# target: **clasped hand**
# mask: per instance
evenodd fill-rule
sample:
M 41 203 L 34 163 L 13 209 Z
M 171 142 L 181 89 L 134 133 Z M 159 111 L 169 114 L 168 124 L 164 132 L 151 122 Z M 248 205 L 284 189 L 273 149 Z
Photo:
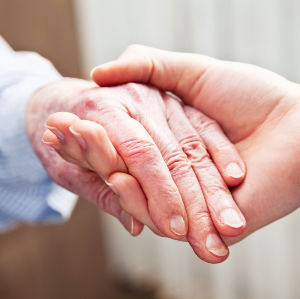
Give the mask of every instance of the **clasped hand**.
M 260 220 L 255 207 L 248 204 L 269 205 L 268 195 L 261 203 L 261 194 L 257 193 L 258 188 L 251 189 L 253 182 L 259 184 L 259 175 L 266 182 L 269 176 L 270 167 L 261 170 L 257 163 L 268 166 L 274 155 L 266 157 L 261 147 L 268 148 L 272 145 L 273 153 L 279 150 L 277 141 L 285 137 L 274 134 L 282 122 L 278 115 L 278 109 L 291 109 L 297 105 L 290 98 L 293 84 L 274 74 L 251 66 L 222 62 L 198 55 L 172 53 L 141 47 L 131 47 L 115 62 L 97 68 L 93 73 L 93 80 L 102 87 L 130 82 L 149 83 L 179 96 L 185 103 L 195 107 L 185 106 L 165 93 L 152 87 L 133 83 L 109 88 L 97 87 L 91 83 L 74 79 L 66 79 L 43 88 L 34 95 L 28 105 L 27 130 L 34 148 L 52 178 L 63 187 L 88 199 L 119 219 L 133 235 L 138 235 L 145 224 L 157 234 L 177 240 L 187 240 L 199 257 L 208 262 L 215 263 L 221 262 L 228 257 L 228 249 L 219 234 L 229 237 L 244 236 L 273 220 L 274 216 Z M 234 200 L 227 186 L 237 186 L 245 179 L 246 168 L 233 143 L 234 143 L 247 164 L 246 182 L 233 190 Z M 44 141 L 56 151 L 41 145 L 42 120 L 47 120 L 48 129 L 43 136 Z M 275 214 L 277 218 L 298 206 L 290 204 L 285 210 Z M 246 222 L 236 203 L 237 201 L 249 224 L 248 215 L 251 225 L 244 234 Z M 228 243 L 235 242 L 236 238 L 222 238 Z M 223 128 L 229 139 L 224 135 Z M 217 120 L 221 127 L 213 119 Z

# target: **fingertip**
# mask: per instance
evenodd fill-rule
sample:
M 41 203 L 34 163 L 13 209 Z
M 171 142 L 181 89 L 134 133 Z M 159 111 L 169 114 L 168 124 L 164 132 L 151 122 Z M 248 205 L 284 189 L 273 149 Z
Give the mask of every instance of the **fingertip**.
M 138 236 L 142 231 L 144 227 L 144 225 L 124 210 L 122 210 L 120 214 L 119 220 L 128 232 L 133 236 Z
M 94 141 L 95 138 L 102 140 L 105 140 L 105 143 L 111 143 L 110 139 L 109 139 L 105 129 L 99 124 L 95 122 L 87 120 L 78 120 L 72 126 L 75 131 L 83 135 L 90 140 Z
M 106 181 L 107 184 L 113 185 L 116 189 L 124 191 L 122 193 L 124 194 L 127 199 L 127 194 L 138 195 L 143 194 L 143 197 L 145 197 L 143 191 L 142 191 L 140 186 L 136 179 L 132 176 L 128 174 L 120 172 L 114 172 Z
M 246 220 L 244 216 L 240 211 L 235 208 L 229 208 L 224 209 L 221 213 L 219 217 L 221 217 L 216 221 L 214 221 L 216 229 L 217 229 L 219 233 L 225 236 L 230 237 L 236 237 L 242 234 L 243 234 L 246 229 L 247 225 Z
M 51 142 L 56 144 L 59 145 L 59 141 L 57 139 L 56 135 L 53 133 L 48 129 L 44 132 L 42 139 L 42 141 L 47 142 Z
M 221 172 L 221 174 L 224 180 L 227 185 L 228 186 L 232 187 L 236 186 L 240 184 L 244 181 L 246 174 L 246 168 L 243 162 L 241 161 L 237 162 L 232 162 L 228 163 L 225 167 L 222 167 Z
M 45 124 L 48 127 L 56 127 L 62 124 L 68 124 L 68 127 L 73 124 L 80 119 L 78 116 L 72 113 L 66 112 L 58 112 L 51 114 L 48 118 Z
M 182 238 L 186 236 L 187 232 L 187 226 L 186 222 L 182 216 L 180 215 L 175 215 L 170 218 L 170 228 L 173 233 Z
M 94 80 L 94 77 L 101 73 L 106 71 L 110 69 L 116 62 L 117 61 L 111 61 L 106 63 L 105 63 L 97 66 L 92 69 L 90 73 L 90 77 Z
M 218 259 L 212 262 L 214 263 L 218 263 L 222 262 L 228 258 L 229 254 L 229 250 L 228 248 L 223 241 L 220 236 L 214 233 L 212 233 L 207 235 L 205 244 L 207 249 L 213 256 L 217 258 Z
M 48 128 L 44 133 L 42 138 L 42 142 L 52 148 L 56 150 L 56 151 L 60 151 L 61 150 L 59 141 L 58 140 L 55 134 L 53 134 Z
M 133 217 L 132 216 L 133 226 L 131 231 L 131 235 L 135 237 L 141 234 L 144 228 L 144 224 L 139 221 Z
M 94 80 L 94 78 L 93 77 L 96 70 L 97 69 L 101 66 L 97 66 L 95 67 L 91 70 L 90 75 L 91 79 Z
M 233 228 L 229 226 L 223 225 L 222 228 L 217 228 L 219 233 L 227 237 L 236 237 L 242 235 L 246 229 L 246 223 L 242 226 L 238 228 Z
M 119 194 L 119 200 L 120 204 L 125 211 L 133 216 L 139 223 L 134 229 L 134 234 L 140 234 L 142 230 L 141 223 L 145 224 L 150 229 L 156 234 L 160 236 L 164 236 L 157 228 L 154 224 L 150 216 L 148 209 L 147 200 L 139 184 L 135 178 L 128 174 L 118 172 L 113 174 L 112 174 L 106 182 L 109 186 L 115 193 Z
M 221 263 L 225 261 L 229 256 L 230 252 L 228 247 L 219 234 L 214 230 L 207 233 L 206 237 L 199 243 L 199 241 L 194 239 L 195 238 L 187 237 L 188 241 L 191 245 L 195 253 L 199 258 L 208 263 L 215 264 Z
M 124 76 L 120 76 L 119 73 L 123 70 L 122 65 L 117 61 L 113 61 L 97 66 L 91 70 L 90 75 L 90 76 L 94 82 L 100 86 L 110 86 L 118 84 L 126 83 L 126 81 L 124 81 Z

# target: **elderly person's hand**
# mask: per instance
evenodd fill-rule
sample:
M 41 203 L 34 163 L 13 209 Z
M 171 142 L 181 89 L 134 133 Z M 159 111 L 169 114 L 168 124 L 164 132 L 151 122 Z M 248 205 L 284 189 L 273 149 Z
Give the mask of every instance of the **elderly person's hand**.
M 54 181 L 71 191 L 85 197 L 116 217 L 128 228 L 128 217 L 124 217 L 124 213 L 118 201 L 118 196 L 110 190 L 104 182 L 112 174 L 102 169 L 103 165 L 97 162 L 97 154 L 86 145 L 94 144 L 82 140 L 75 123 L 80 118 L 100 124 L 106 131 L 113 145 L 125 163 L 131 176 L 141 187 L 148 201 L 149 214 L 159 232 L 165 236 L 179 240 L 186 237 L 198 256 L 208 262 L 217 263 L 227 258 L 228 251 L 217 231 L 229 236 L 239 235 L 245 228 L 245 221 L 223 180 L 210 158 L 201 139 L 188 120 L 180 103 L 154 88 L 133 84 L 109 88 L 100 88 L 89 82 L 73 79 L 67 79 L 44 87 L 33 96 L 28 105 L 26 123 L 28 135 L 37 154 Z M 224 172 L 224 180 L 234 186 L 244 179 L 245 167 L 235 149 L 214 122 L 203 116 L 203 128 L 210 130 L 215 137 L 215 142 L 209 138 L 205 141 L 208 148 L 216 148 L 216 142 L 225 147 L 210 153 L 217 162 L 219 169 L 225 166 L 224 162 L 231 165 Z M 77 158 L 69 161 L 75 164 L 66 163 L 56 152 L 42 144 L 41 138 L 44 130 L 45 120 L 49 130 L 58 137 L 57 150 L 67 160 L 68 156 Z M 139 234 L 143 226 L 135 219 L 133 235 Z M 124 165 L 119 159 L 112 172 L 120 171 L 125 172 Z M 71 112 L 70 117 L 62 117 L 63 114 L 56 113 L 47 120 L 49 114 L 57 112 Z M 73 125 L 73 134 L 68 128 Z M 237 167 L 243 170 L 237 171 Z
M 241 63 L 225 62 L 200 55 L 173 53 L 140 46 L 130 46 L 117 61 L 95 68 L 91 74 L 95 82 L 102 86 L 108 86 L 130 82 L 148 83 L 175 94 L 182 99 L 185 103 L 198 109 L 219 123 L 232 143 L 234 143 L 245 162 L 247 167 L 247 176 L 242 185 L 232 189 L 233 197 L 244 214 L 247 221 L 247 230 L 240 236 L 236 238 L 224 238 L 227 244 L 234 243 L 260 228 L 284 216 L 298 208 L 300 204 L 300 161 L 298 157 L 300 153 L 300 92 L 299 85 L 293 83 L 276 74 L 261 68 Z M 198 133 L 203 137 L 203 130 L 201 124 L 201 120 L 194 115 L 190 106 L 184 109 L 193 125 L 197 128 Z

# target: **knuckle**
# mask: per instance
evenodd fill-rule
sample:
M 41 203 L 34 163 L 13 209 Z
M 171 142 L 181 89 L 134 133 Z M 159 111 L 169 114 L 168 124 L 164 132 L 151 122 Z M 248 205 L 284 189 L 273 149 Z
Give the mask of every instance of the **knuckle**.
M 189 234 L 190 238 L 193 238 L 193 236 L 197 236 L 197 239 L 195 242 L 198 240 L 199 243 L 199 231 L 201 235 L 205 235 L 207 231 L 210 231 L 213 225 L 212 222 L 211 217 L 209 212 L 204 210 L 205 211 L 199 211 L 194 214 L 193 213 L 193 217 L 189 226 L 189 230 L 192 232 Z
M 182 172 L 186 172 L 187 171 L 191 168 L 191 163 L 187 157 L 185 153 L 180 150 L 177 150 L 170 153 L 164 157 L 165 162 L 171 172 L 175 173 L 177 175 L 181 175 Z
M 131 140 L 127 140 L 121 144 L 120 143 L 119 149 L 121 154 L 123 158 L 136 163 L 140 162 L 140 160 L 147 161 L 151 160 L 155 160 L 158 156 L 158 151 L 156 146 L 153 141 L 142 139 L 135 139 Z
M 204 211 L 198 211 L 194 216 L 194 221 L 200 225 L 200 224 L 203 225 L 204 223 L 208 226 L 212 225 L 212 222 L 210 214 L 208 210 Z
M 125 53 L 129 53 L 138 51 L 142 51 L 144 50 L 144 46 L 137 44 L 131 44 L 133 45 L 129 45 L 125 50 Z
M 201 140 L 197 139 L 191 139 L 186 141 L 184 142 L 186 143 L 182 144 L 182 148 L 185 153 L 192 164 L 206 164 L 204 163 L 210 161 L 210 156 L 207 150 L 206 146 Z
M 206 151 L 207 149 L 206 145 L 205 144 L 201 138 L 195 134 L 191 135 L 187 135 L 181 143 L 181 145 L 182 149 L 187 151 L 192 150 L 202 150 Z
M 126 91 L 132 100 L 137 103 L 141 104 L 145 102 L 145 99 L 147 99 L 147 92 L 144 86 L 140 84 L 136 83 L 128 83 L 123 86 Z

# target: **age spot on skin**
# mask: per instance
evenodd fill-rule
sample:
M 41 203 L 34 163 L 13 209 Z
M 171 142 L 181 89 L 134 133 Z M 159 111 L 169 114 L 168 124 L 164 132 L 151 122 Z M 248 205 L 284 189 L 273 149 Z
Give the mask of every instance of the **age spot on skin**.
M 95 101 L 93 100 L 86 100 L 84 106 L 86 107 L 83 107 L 87 110 L 85 111 L 95 111 L 97 109 L 97 105 Z

